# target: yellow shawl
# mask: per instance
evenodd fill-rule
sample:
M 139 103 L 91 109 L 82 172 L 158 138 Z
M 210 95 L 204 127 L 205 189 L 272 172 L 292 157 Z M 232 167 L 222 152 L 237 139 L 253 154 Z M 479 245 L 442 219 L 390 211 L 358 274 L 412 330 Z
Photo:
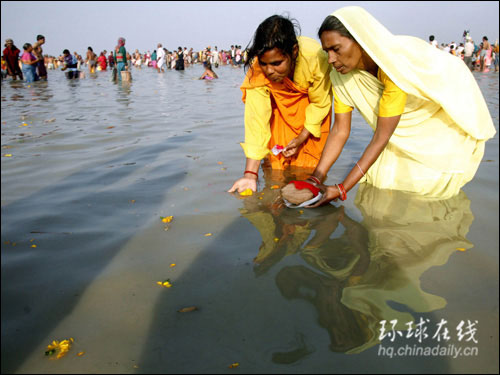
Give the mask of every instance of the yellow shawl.
M 472 179 L 484 154 L 484 142 L 496 133 L 489 111 L 475 79 L 465 64 L 458 58 L 439 50 L 417 37 L 393 35 L 364 9 L 356 6 L 341 9 L 331 14 L 340 20 L 365 51 L 396 85 L 408 94 L 408 100 L 400 121 L 386 148 L 365 176 L 366 180 L 379 188 L 401 190 L 442 198 L 454 196 L 463 185 Z M 378 106 L 384 87 L 375 77 L 366 71 L 354 70 L 344 75 L 332 69 L 331 78 L 335 93 L 342 102 L 358 109 L 370 126 L 375 130 L 377 124 Z

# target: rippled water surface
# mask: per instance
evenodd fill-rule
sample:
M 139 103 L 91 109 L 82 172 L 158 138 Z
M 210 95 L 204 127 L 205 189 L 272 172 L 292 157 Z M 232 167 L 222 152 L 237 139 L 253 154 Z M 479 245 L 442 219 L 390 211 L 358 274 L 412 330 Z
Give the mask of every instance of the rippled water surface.
M 77 81 L 67 81 L 61 71 L 49 71 L 49 81 L 28 85 L 3 80 L 1 94 L 1 161 L 2 253 L 1 257 L 2 373 L 215 373 L 236 372 L 331 373 L 344 372 L 417 373 L 498 372 L 498 159 L 498 134 L 487 143 L 485 155 L 476 176 L 457 197 L 444 201 L 425 201 L 403 194 L 360 185 L 348 193 L 348 201 L 305 212 L 281 208 L 276 186 L 303 176 L 303 172 L 262 173 L 258 194 L 244 198 L 225 192 L 243 172 L 244 157 L 240 144 L 244 136 L 241 69 L 220 67 L 217 81 L 198 81 L 203 69 L 198 65 L 183 72 L 169 71 L 161 75 L 150 69 L 134 70 L 131 84 L 112 84 L 108 71 Z M 341 180 L 361 155 L 373 132 L 356 113 L 350 140 L 327 181 Z M 498 73 L 474 73 L 498 129 Z M 52 340 L 75 339 L 68 355 L 56 361 L 44 354 Z M 448 352 L 437 355 L 411 354 L 416 347 L 433 349 L 439 346 Z M 407 322 L 414 321 L 412 337 L 407 337 Z M 381 322 L 385 320 L 386 335 L 380 343 Z M 392 332 L 393 328 L 405 329 L 403 337 Z M 169 279 L 170 289 L 156 284 Z M 408 347 L 406 354 L 397 356 L 396 350 Z M 462 351 L 460 356 L 449 350 L 451 346 Z M 196 311 L 177 312 L 195 305 Z M 468 347 L 478 351 L 463 356 Z M 161 220 L 173 215 L 170 224 Z

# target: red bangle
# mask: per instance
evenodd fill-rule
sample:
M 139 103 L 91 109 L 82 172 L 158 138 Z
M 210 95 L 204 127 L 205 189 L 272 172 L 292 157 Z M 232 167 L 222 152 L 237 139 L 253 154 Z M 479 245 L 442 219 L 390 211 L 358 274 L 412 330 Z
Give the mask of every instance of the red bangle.
M 251 171 L 246 170 L 244 173 L 244 174 L 248 173 L 256 175 L 258 178 L 258 173 Z
M 307 179 L 310 179 L 314 181 L 317 185 L 321 185 L 321 181 L 316 177 L 315 176 L 311 176 Z
M 339 184 L 337 185 L 340 191 L 341 191 L 341 195 L 340 199 L 343 201 L 345 201 L 347 197 L 347 194 L 345 189 L 343 185 L 344 184 Z
M 342 184 L 338 184 L 334 185 L 336 186 L 340 193 L 340 197 L 341 201 L 345 201 L 346 199 L 346 193 L 345 189 Z

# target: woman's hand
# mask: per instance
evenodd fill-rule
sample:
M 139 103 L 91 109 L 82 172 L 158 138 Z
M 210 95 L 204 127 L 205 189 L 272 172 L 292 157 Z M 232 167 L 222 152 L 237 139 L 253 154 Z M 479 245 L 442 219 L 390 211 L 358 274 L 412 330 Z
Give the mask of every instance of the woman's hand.
M 240 193 L 248 189 L 250 189 L 254 192 L 256 192 L 257 188 L 257 178 L 249 177 L 243 177 L 239 179 L 238 179 L 228 191 L 229 192 L 231 193 L 236 191 Z
M 338 200 L 336 199 L 340 197 L 340 193 L 339 189 L 335 186 L 327 186 L 322 184 L 318 186 L 321 190 L 323 197 L 317 202 L 314 205 L 306 206 L 308 208 L 315 208 L 326 204 L 333 200 L 333 201 L 337 201 Z
M 290 157 L 294 155 L 298 152 L 300 146 L 307 140 L 311 133 L 310 133 L 305 127 L 298 136 L 291 140 L 289 144 L 285 147 L 283 151 L 283 155 L 286 157 Z
M 300 141 L 299 137 L 297 137 L 293 139 L 292 140 L 283 150 L 283 152 L 282 152 L 285 157 L 290 157 L 296 154 L 297 153 L 300 146 L 303 142 Z

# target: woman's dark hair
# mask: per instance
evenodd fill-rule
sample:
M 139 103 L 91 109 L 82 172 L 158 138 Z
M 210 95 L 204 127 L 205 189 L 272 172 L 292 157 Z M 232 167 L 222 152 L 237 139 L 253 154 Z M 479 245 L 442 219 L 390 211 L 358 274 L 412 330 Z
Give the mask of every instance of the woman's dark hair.
M 33 45 L 29 44 L 31 43 L 26 43 L 23 45 L 23 49 L 26 50 Z
M 63 52 L 63 54 L 70 54 L 70 51 L 68 49 L 64 49 Z
M 91 50 L 89 51 L 93 52 L 93 50 L 89 45 L 88 50 Z
M 273 15 L 262 22 L 258 27 L 254 35 L 252 42 L 247 46 L 248 52 L 248 57 L 245 63 L 245 69 L 251 66 L 255 57 L 261 56 L 266 52 L 275 48 L 277 48 L 284 54 L 292 57 L 294 45 L 298 45 L 298 35 L 300 35 L 300 27 L 297 21 L 283 16 Z
M 330 15 L 325 18 L 325 19 L 319 29 L 318 34 L 318 36 L 321 40 L 321 36 L 323 32 L 328 31 L 333 31 L 337 32 L 342 36 L 346 37 L 352 40 L 355 40 L 348 30 L 347 29 L 337 17 Z

